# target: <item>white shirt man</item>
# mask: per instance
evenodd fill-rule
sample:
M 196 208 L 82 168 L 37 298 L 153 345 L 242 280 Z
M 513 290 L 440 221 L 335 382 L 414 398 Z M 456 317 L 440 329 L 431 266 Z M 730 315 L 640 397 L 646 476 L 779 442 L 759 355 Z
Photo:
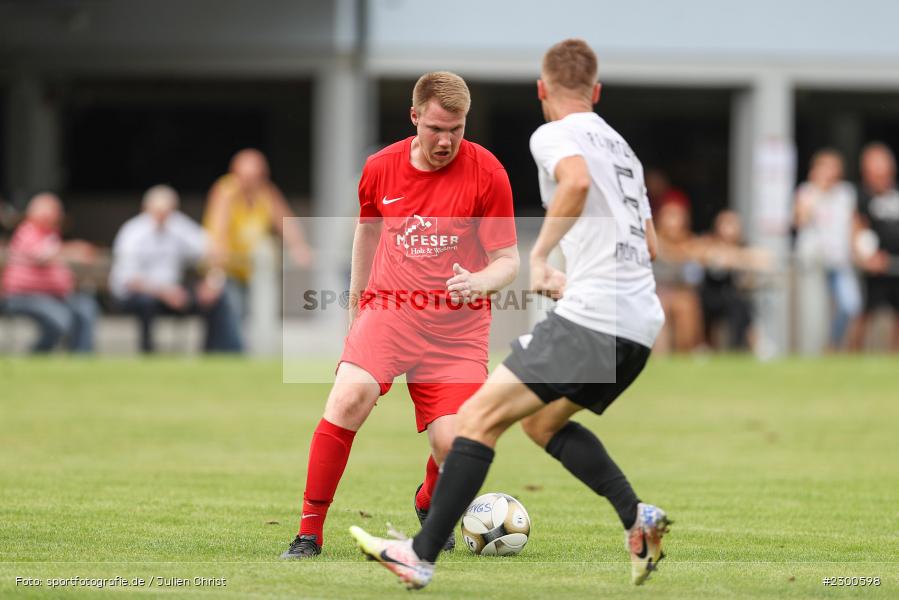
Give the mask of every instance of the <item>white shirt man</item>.
M 200 262 L 209 249 L 209 241 L 203 230 L 196 222 L 177 210 L 178 196 L 169 186 L 159 185 L 151 188 L 144 195 L 143 212 L 125 223 L 116 236 L 113 247 L 113 263 L 109 280 L 110 290 L 126 311 L 136 314 L 140 320 L 141 352 L 154 352 L 153 321 L 159 313 L 177 314 L 200 313 L 206 318 L 206 332 L 205 351 L 240 352 L 242 348 L 238 317 L 226 294 L 222 293 L 224 275 L 213 270 L 197 285 L 190 288 L 181 285 L 188 268 Z
M 144 289 L 160 290 L 180 285 L 186 270 L 201 259 L 207 250 L 208 238 L 200 225 L 179 211 L 172 211 L 161 223 L 148 212 L 143 212 L 127 221 L 118 232 L 113 245 L 113 265 L 110 275 L 110 290 L 118 299 L 125 299 L 133 293 L 135 284 Z

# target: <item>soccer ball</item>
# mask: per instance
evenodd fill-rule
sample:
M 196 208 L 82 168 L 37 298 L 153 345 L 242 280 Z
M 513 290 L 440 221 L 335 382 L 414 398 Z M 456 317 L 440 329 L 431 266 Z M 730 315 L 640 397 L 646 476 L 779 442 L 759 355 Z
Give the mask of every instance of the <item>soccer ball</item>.
M 471 503 L 462 517 L 461 530 L 463 538 L 471 552 L 478 555 L 516 555 L 523 549 L 529 538 L 531 523 L 527 512 L 523 505 L 513 497 L 502 493 L 488 493 L 478 497 Z

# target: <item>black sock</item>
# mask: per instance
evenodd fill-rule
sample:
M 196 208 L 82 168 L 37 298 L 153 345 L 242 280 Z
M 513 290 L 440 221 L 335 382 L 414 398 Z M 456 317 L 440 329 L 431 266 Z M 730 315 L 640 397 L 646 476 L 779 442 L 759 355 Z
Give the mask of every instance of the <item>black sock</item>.
M 479 442 L 464 437 L 456 437 L 450 452 L 445 459 L 439 479 L 433 495 L 427 518 L 420 532 L 414 537 L 412 546 L 419 558 L 431 562 L 435 561 L 450 534 L 481 487 L 485 479 L 494 455 L 494 450 Z
M 629 529 L 635 521 L 638 498 L 625 476 L 606 451 L 599 439 L 592 432 L 575 422 L 569 422 L 553 436 L 545 448 L 547 452 L 562 463 L 564 467 L 596 493 L 608 499 L 615 509 L 625 529 Z

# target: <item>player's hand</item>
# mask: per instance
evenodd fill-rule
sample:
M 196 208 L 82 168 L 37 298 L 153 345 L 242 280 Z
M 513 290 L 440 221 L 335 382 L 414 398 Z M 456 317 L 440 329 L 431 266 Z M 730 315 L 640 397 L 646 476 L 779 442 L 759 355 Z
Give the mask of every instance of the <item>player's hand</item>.
M 87 265 L 92 264 L 97 259 L 97 252 L 95 247 L 88 242 L 81 240 L 73 240 L 63 244 L 62 252 L 66 259 L 72 262 Z
M 476 274 L 469 271 L 460 266 L 458 263 L 454 263 L 453 268 L 454 276 L 447 280 L 446 284 L 451 299 L 455 302 L 463 302 L 467 303 L 472 302 L 483 296 L 483 291 Z
M 530 264 L 531 288 L 533 291 L 557 300 L 563 296 L 567 279 L 564 273 L 552 267 L 543 259 L 532 258 Z
M 217 285 L 215 281 L 210 281 L 210 277 L 200 282 L 196 288 L 197 303 L 204 307 L 209 307 L 214 305 L 218 300 L 221 295 L 223 289 L 221 285 Z
M 882 250 L 879 250 L 864 260 L 862 262 L 862 266 L 865 271 L 872 274 L 883 274 L 888 270 L 889 262 L 889 255 Z
M 179 311 L 184 310 L 187 306 L 189 299 L 187 291 L 183 288 L 179 286 L 171 286 L 158 291 L 157 298 L 167 306 L 173 310 Z

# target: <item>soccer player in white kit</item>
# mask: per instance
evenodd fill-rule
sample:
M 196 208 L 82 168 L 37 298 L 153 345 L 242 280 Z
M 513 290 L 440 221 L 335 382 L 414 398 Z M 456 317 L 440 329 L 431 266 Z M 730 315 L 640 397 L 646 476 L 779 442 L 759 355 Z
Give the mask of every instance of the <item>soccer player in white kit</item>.
M 640 162 L 625 140 L 591 109 L 599 98 L 596 55 L 583 40 L 568 39 L 551 47 L 545 56 L 537 91 L 547 123 L 536 130 L 529 143 L 539 171 L 541 195 L 548 211 L 530 258 L 532 289 L 558 299 L 554 311 L 531 332 L 512 344 L 512 352 L 458 413 L 456 437 L 442 469 L 429 514 L 420 532 L 410 540 L 391 540 L 374 537 L 357 527 L 350 528 L 363 552 L 399 576 L 411 588 L 421 588 L 430 581 L 440 549 L 485 480 L 499 436 L 511 425 L 520 420 L 526 433 L 575 476 L 613 505 L 625 529 L 625 543 L 631 557 L 633 583 L 641 585 L 662 559 L 661 542 L 670 522 L 664 510 L 640 501 L 628 481 L 595 435 L 570 418 L 584 408 L 600 415 L 641 373 L 664 318 L 651 267 L 656 241 Z M 548 254 L 559 244 L 567 266 L 564 274 L 547 264 Z

